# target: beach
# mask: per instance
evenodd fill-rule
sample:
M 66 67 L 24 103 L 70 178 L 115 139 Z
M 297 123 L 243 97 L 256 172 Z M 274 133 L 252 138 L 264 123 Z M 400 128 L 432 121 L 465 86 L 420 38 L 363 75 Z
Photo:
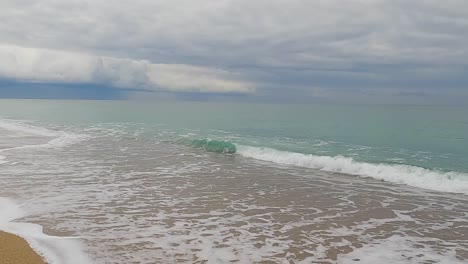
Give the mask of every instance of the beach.
M 7 233 L 0 231 L 0 259 L 2 264 L 46 264 L 43 260 L 28 244 L 25 240 L 15 235 Z
M 351 129 L 337 131 L 335 138 L 326 140 L 320 135 L 321 125 L 288 118 L 304 108 L 298 107 L 280 117 L 281 108 L 273 106 L 251 106 L 262 110 L 246 119 L 247 106 L 229 108 L 229 114 L 216 105 L 196 105 L 186 104 L 155 107 L 151 116 L 142 118 L 144 111 L 134 104 L 121 102 L 84 102 L 39 101 L 28 104 L 38 109 L 26 112 L 29 120 L 0 117 L 0 229 L 20 234 L 51 263 L 68 264 L 143 263 L 291 263 L 363 264 L 374 263 L 399 264 L 413 263 L 462 264 L 468 260 L 468 180 L 464 163 L 457 161 L 467 157 L 463 141 L 444 145 L 445 139 L 431 136 L 412 141 L 418 148 L 431 147 L 433 152 L 408 149 L 382 149 L 360 124 L 349 123 L 358 133 L 348 133 Z M 367 145 L 337 142 L 346 135 L 349 142 L 363 139 L 362 133 L 366 133 Z M 126 117 L 110 115 L 126 107 L 134 112 Z M 435 135 L 461 132 L 435 126 L 439 131 Z M 72 112 L 76 115 L 53 118 L 53 113 Z M 268 124 L 256 125 L 260 117 L 269 118 Z M 176 114 L 181 107 L 192 114 L 185 116 Z M 221 118 L 234 112 L 238 113 L 228 119 L 239 122 L 228 122 Z M 365 114 L 364 110 L 349 108 L 346 112 Z M 297 128 L 287 130 L 289 137 L 282 136 L 285 126 Z M 8 111 L 23 104 L 12 101 Z M 313 132 L 322 139 L 305 139 Z M 432 118 L 414 108 L 415 112 L 423 118 Z M 416 125 L 405 130 L 406 135 L 413 133 Z M 388 140 L 394 140 L 394 131 L 388 131 Z M 326 126 L 324 134 L 332 134 L 334 130 Z M 106 113 L 101 116 L 86 114 L 86 110 L 95 113 Z M 314 110 L 328 112 L 330 108 Z M 389 110 L 377 108 L 372 112 Z M 170 120 L 165 114 L 172 111 Z

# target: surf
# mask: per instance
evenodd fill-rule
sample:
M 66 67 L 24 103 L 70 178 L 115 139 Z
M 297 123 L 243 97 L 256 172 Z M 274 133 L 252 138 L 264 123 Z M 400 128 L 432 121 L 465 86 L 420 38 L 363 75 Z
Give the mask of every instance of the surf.
M 28 244 L 42 257 L 49 263 L 63 263 L 78 264 L 93 263 L 84 252 L 80 238 L 76 237 L 58 237 L 45 234 L 41 225 L 17 221 L 29 214 L 15 201 L 4 197 L 0 197 L 0 212 L 3 212 L 0 216 L 0 230 L 17 235 L 25 239 Z
M 210 152 L 222 153 L 227 154 L 233 154 L 237 152 L 237 148 L 235 144 L 230 141 L 219 140 L 205 139 L 182 139 L 178 141 L 181 143 L 186 144 L 194 148 L 201 149 Z
M 257 147 L 237 145 L 237 154 L 244 157 L 281 164 L 314 169 L 335 173 L 341 173 L 380 180 L 398 184 L 403 184 L 425 189 L 444 192 L 460 193 L 468 195 L 468 174 L 465 173 L 452 171 L 446 172 L 409 165 L 399 164 L 371 163 L 357 161 L 352 158 L 339 155 L 337 156 L 323 156 L 284 151 L 274 149 L 265 147 Z
M 5 149 L 1 149 L 0 152 L 5 152 L 5 151 L 29 148 L 59 148 L 75 144 L 84 140 L 90 139 L 88 135 L 79 135 L 74 133 L 63 131 L 58 130 L 54 130 L 47 128 L 30 124 L 27 120 L 17 120 L 2 118 L 0 116 L 0 129 L 5 129 L 3 130 L 9 131 L 17 136 L 34 136 L 40 139 L 46 140 L 45 143 L 41 143 L 30 145 L 23 145 Z M 2 159 L 0 155 L 0 164 Z

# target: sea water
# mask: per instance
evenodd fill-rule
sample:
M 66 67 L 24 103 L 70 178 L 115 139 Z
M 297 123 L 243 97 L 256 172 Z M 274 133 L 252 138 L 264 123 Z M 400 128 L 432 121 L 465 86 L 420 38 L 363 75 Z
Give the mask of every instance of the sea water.
M 468 108 L 443 106 L 336 105 L 326 104 L 304 105 L 172 102 L 23 100 L 0 100 L 0 229 L 21 235 L 51 263 L 69 263 L 72 258 L 81 263 L 172 263 L 176 262 L 247 263 L 270 261 L 277 263 L 415 263 L 465 263 L 468 255 Z

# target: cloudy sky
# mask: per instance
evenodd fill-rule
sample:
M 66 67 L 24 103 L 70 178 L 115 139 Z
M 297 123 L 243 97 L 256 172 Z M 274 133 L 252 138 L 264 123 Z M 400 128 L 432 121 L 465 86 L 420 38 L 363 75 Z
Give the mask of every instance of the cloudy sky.
M 71 98 L 87 98 L 174 99 L 306 102 L 324 101 L 386 103 L 438 103 L 461 104 L 468 103 L 468 1 L 462 0 L 188 0 L 1 0 L 0 5 L 0 97 Z

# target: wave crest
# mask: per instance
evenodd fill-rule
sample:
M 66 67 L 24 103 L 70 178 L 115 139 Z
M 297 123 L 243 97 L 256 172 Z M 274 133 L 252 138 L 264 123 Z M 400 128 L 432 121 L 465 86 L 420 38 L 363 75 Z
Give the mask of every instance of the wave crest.
M 407 165 L 376 164 L 356 161 L 349 157 L 337 156 L 333 157 L 327 156 L 320 156 L 276 150 L 269 148 L 263 148 L 239 145 L 237 149 L 237 153 L 242 156 L 275 163 L 316 169 L 331 172 L 335 172 L 372 178 L 385 181 L 438 191 L 468 194 L 468 174 L 459 172 L 445 172 L 427 169 L 415 166 Z
M 236 145 L 229 141 L 216 140 L 204 139 L 193 139 L 188 142 L 188 146 L 189 145 L 193 147 L 202 149 L 206 151 L 212 152 L 223 153 L 233 154 L 236 153 L 237 149 Z

